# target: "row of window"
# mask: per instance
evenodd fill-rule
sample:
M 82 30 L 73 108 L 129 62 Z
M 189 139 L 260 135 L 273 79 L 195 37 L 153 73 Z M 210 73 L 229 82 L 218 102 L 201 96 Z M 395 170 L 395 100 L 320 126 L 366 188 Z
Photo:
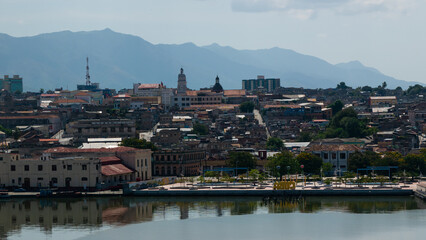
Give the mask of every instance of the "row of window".
M 346 153 L 340 153 L 340 159 L 346 159 Z M 327 153 L 323 153 L 323 159 L 329 159 L 329 154 Z M 331 159 L 337 159 L 337 153 L 332 153 L 331 155 Z
M 63 169 L 65 169 L 71 171 L 72 169 L 72 165 L 70 164 L 66 165 L 63 165 Z M 85 164 L 84 164 L 82 165 L 81 166 L 81 170 L 87 170 L 88 168 L 89 167 Z M 24 165 L 24 171 L 30 171 L 30 166 L 28 165 Z M 51 170 L 53 171 L 57 171 L 57 165 L 51 165 Z M 16 171 L 16 165 L 11 165 L 10 171 Z M 43 165 L 38 165 L 37 167 L 38 171 L 43 171 Z M 97 164 L 96 166 L 96 170 L 100 169 L 99 168 Z
M 147 161 L 147 159 L 144 160 L 142 159 L 139 160 L 138 158 L 137 163 L 137 167 L 148 166 Z M 145 161 L 145 165 L 143 165 L 143 161 Z
M 99 128 L 86 128 L 87 132 L 90 132 L 90 129 L 93 129 L 93 132 L 98 132 L 99 130 Z M 101 132 L 106 133 L 107 131 L 107 127 L 102 127 L 101 130 Z M 116 127 L 110 127 L 110 132 L 116 132 Z M 123 127 L 119 127 L 118 133 L 119 132 L 124 132 L 124 128 Z M 132 132 L 132 127 L 128 127 L 127 130 L 127 132 Z M 82 133 L 83 129 L 84 128 L 78 128 L 78 133 Z
M 169 155 L 163 156 L 165 155 L 157 156 L 159 155 L 155 156 L 155 160 L 158 161 L 165 161 L 165 158 L 167 161 L 171 161 L 173 158 L 173 161 L 176 161 L 178 157 L 176 156 L 178 155 L 173 155 L 171 159 L 171 155 Z M 183 160 L 187 160 L 202 159 L 204 158 L 204 155 L 202 154 L 191 154 L 189 155 L 185 155 L 183 156 Z M 180 159 L 178 160 L 182 160 L 182 156 L 179 156 Z
M 200 97 L 198 98 L 191 98 L 191 101 L 200 101 L 198 102 L 203 101 L 220 101 L 221 99 L 217 97 L 207 98 L 209 97 L 203 98 L 205 97 L 201 98 Z M 190 101 L 190 98 L 182 98 L 181 101 Z M 176 103 L 178 100 L 178 98 L 173 99 L 175 100 Z

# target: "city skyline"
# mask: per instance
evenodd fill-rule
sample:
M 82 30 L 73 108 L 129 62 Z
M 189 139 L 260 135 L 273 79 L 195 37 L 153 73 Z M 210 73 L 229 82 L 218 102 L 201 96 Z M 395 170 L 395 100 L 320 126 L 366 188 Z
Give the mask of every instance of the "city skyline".
M 192 42 L 200 46 L 216 43 L 238 49 L 262 49 L 276 47 L 294 50 L 301 53 L 322 58 L 333 64 L 357 60 L 368 66 L 376 68 L 385 74 L 402 80 L 426 83 L 426 72 L 422 66 L 421 56 L 426 52 L 426 48 L 422 43 L 426 38 L 426 34 L 420 30 L 425 19 L 423 15 L 426 3 L 416 0 L 368 0 L 347 0 L 341 1 L 329 0 L 320 2 L 308 0 L 299 1 L 289 0 L 223 0 L 215 1 L 191 0 L 176 2 L 168 0 L 139 2 L 130 0 L 118 3 L 111 1 L 54 1 L 48 0 L 36 1 L 14 1 L 4 0 L 3 5 L 4 13 L 0 18 L 0 32 L 18 37 L 65 30 L 82 31 L 110 28 L 118 32 L 133 34 L 153 43 L 177 44 Z

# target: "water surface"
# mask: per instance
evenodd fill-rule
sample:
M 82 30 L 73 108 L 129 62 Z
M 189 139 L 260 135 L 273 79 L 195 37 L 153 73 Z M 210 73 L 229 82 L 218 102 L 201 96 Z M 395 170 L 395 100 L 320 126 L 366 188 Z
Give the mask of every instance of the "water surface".
M 298 239 L 380 239 L 387 238 L 387 240 L 425 236 L 426 227 L 426 203 L 413 197 L 313 197 L 284 199 L 240 198 L 235 197 L 225 198 L 221 197 L 203 198 L 151 198 L 116 197 L 110 198 L 65 199 L 14 199 L 0 201 L 0 239 L 80 239 L 116 239 L 124 236 L 130 239 L 218 239 L 251 239 L 279 238 Z

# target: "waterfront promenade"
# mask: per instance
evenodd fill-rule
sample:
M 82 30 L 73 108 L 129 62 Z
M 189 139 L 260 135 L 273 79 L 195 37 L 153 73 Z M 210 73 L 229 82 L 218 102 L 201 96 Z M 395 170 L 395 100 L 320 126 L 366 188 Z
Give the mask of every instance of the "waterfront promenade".
M 262 185 L 240 184 L 214 184 L 210 185 L 194 184 L 176 183 L 154 188 L 125 191 L 125 195 L 142 196 L 261 196 L 265 197 L 286 196 L 404 196 L 413 195 L 417 184 L 402 184 L 382 185 L 378 184 L 374 185 L 346 185 L 342 184 L 338 185 L 327 185 L 310 183 L 305 186 L 301 183 L 298 184 L 294 190 L 274 190 L 272 183 Z
M 121 196 L 212 196 L 258 196 L 262 197 L 297 196 L 405 196 L 414 195 L 415 191 L 417 187 L 417 183 L 404 183 L 388 185 L 349 185 L 339 184 L 328 185 L 313 183 L 309 183 L 305 186 L 299 182 L 294 190 L 274 190 L 272 182 L 260 185 L 244 184 L 205 184 L 177 183 L 165 185 L 153 188 L 132 190 L 85 192 L 73 197 L 98 197 Z M 9 195 L 12 198 L 26 198 L 37 197 L 40 192 L 10 192 Z

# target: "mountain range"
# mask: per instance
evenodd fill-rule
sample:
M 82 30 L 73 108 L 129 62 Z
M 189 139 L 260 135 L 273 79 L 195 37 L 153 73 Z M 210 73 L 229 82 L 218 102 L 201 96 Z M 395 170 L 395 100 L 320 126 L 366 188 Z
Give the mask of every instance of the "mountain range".
M 319 58 L 301 54 L 291 50 L 276 48 L 257 50 L 239 50 L 214 44 L 207 46 L 197 46 L 192 43 L 178 44 L 152 44 L 139 37 L 115 32 L 109 29 L 99 31 L 77 32 L 66 31 L 44 34 L 28 37 L 13 37 L 6 34 L 0 34 L 0 75 L 11 75 L 19 74 L 24 78 L 24 91 L 37 91 L 41 88 L 52 89 L 61 87 L 72 90 L 76 88 L 76 84 L 85 84 L 85 73 L 86 57 L 89 57 L 90 74 L 92 82 L 99 82 L 102 88 L 112 88 L 116 89 L 131 88 L 133 83 L 158 83 L 162 82 L 168 87 L 176 87 L 179 68 L 184 68 L 189 88 L 195 89 L 212 86 L 217 74 L 225 89 L 241 89 L 241 79 L 254 79 L 258 75 L 263 75 L 267 78 L 281 78 L 281 86 L 288 87 L 321 88 L 331 88 L 343 81 L 349 86 L 355 87 L 368 85 L 376 87 L 386 81 L 389 88 L 394 88 L 398 86 L 406 88 L 417 83 L 399 80 L 381 73 L 376 69 L 368 67 L 357 61 L 333 65 Z

